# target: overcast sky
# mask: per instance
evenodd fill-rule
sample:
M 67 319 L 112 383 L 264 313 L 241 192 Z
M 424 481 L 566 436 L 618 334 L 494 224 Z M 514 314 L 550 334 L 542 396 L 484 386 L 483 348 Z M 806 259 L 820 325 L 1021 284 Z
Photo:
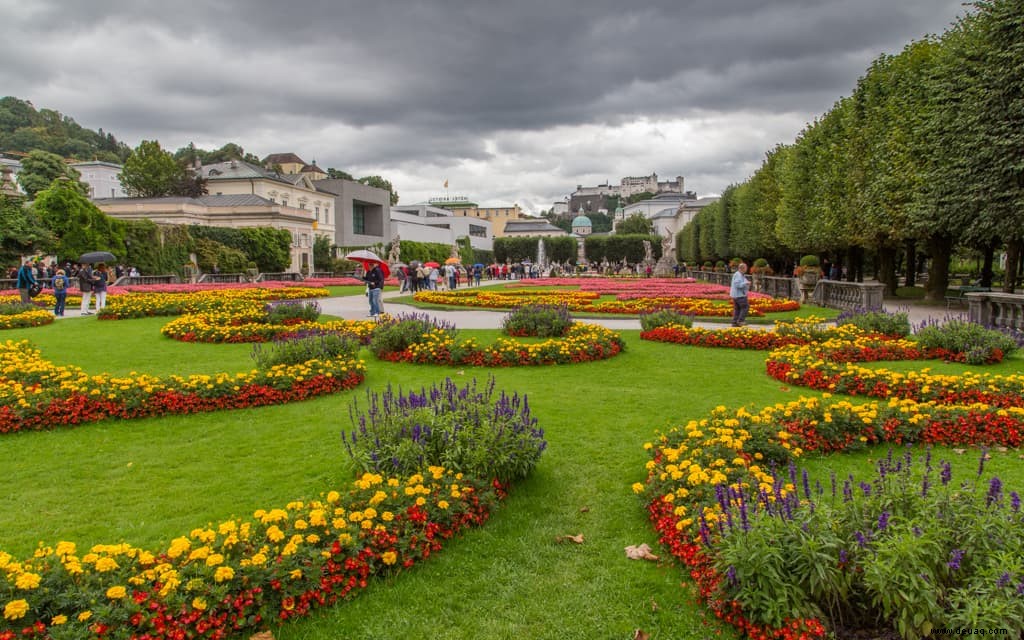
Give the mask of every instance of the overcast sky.
M 494 0 L 215 0 L 0 0 L 0 94 L 29 100 L 38 108 L 55 108 L 88 128 L 103 128 L 134 148 L 142 139 L 156 139 L 171 152 L 191 142 L 210 150 L 232 141 L 258 156 L 289 151 L 318 166 L 341 168 L 358 177 L 377 173 L 393 181 L 404 205 L 446 193 L 467 196 L 486 206 L 518 204 L 534 214 L 583 186 L 656 172 L 662 180 L 684 175 L 687 188 L 705 197 L 750 176 L 774 144 L 791 142 L 801 129 L 851 90 L 872 60 L 882 53 L 896 53 L 912 40 L 943 32 L 964 10 L 960 0 Z

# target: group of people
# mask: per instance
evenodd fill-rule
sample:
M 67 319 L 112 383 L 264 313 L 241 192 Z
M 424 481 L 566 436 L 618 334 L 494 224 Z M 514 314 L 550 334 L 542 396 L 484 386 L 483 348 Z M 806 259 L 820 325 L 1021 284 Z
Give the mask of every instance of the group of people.
M 51 288 L 56 301 L 53 310 L 54 315 L 60 317 L 65 315 L 66 299 L 73 279 L 77 280 L 82 299 L 80 309 L 81 315 L 94 315 L 89 309 L 94 295 L 96 312 L 106 306 L 106 297 L 108 285 L 112 283 L 116 276 L 102 263 L 96 265 L 67 263 L 64 268 L 53 264 L 45 265 L 38 261 L 26 260 L 11 276 L 15 280 L 22 304 L 30 304 L 32 298 L 44 288 Z
M 395 269 L 401 292 L 433 291 L 446 289 L 453 290 L 461 286 L 464 277 L 467 285 L 471 286 L 475 283 L 478 287 L 484 274 L 484 265 L 476 265 L 468 267 L 456 264 L 448 264 L 437 267 L 421 264 L 414 266 L 399 266 Z

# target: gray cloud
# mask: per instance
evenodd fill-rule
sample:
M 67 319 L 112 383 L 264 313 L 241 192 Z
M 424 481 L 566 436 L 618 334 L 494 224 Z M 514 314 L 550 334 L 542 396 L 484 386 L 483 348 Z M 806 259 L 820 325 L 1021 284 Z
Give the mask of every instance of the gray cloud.
M 773 144 L 790 141 L 802 126 L 850 92 L 873 58 L 947 27 L 962 10 L 959 0 L 647 0 L 626 4 L 604 0 L 582 2 L 443 0 L 408 3 L 389 0 L 216 1 L 95 0 L 88 2 L 0 0 L 0 84 L 5 92 L 60 111 L 93 128 L 101 127 L 130 143 L 156 138 L 171 149 L 195 141 L 209 147 L 233 141 L 258 154 L 291 150 L 324 166 L 402 177 L 399 192 L 422 200 L 447 176 L 464 182 L 462 189 L 482 201 L 548 202 L 580 184 L 657 171 L 663 175 L 683 172 L 690 187 L 704 194 L 745 178 Z M 725 127 L 721 136 L 702 127 Z

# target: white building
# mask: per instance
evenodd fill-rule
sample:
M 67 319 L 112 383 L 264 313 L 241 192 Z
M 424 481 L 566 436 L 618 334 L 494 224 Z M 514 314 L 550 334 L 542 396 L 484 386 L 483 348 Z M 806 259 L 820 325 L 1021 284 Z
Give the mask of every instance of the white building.
M 88 186 L 88 195 L 89 199 L 110 198 L 120 198 L 128 196 L 120 183 L 120 174 L 123 167 L 118 164 L 100 161 L 73 162 L 69 165 L 81 173 L 80 181 Z
M 410 205 L 395 205 L 390 208 L 390 225 L 392 233 L 399 235 L 400 239 L 421 242 L 432 242 L 454 246 L 459 238 L 469 237 L 471 245 L 474 249 L 493 251 L 493 235 L 491 221 L 487 219 L 453 215 L 452 211 L 422 203 Z

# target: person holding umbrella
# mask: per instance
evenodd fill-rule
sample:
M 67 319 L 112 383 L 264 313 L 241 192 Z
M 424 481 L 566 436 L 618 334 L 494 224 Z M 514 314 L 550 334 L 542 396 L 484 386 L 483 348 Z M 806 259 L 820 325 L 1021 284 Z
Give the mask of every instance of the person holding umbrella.
M 364 275 L 363 280 L 367 282 L 370 312 L 369 316 L 377 320 L 382 312 L 381 305 L 381 296 L 385 278 L 379 263 L 370 263 L 372 268 Z
M 93 315 L 89 310 L 89 307 L 92 296 L 93 271 L 90 264 L 86 263 L 81 265 L 78 271 L 78 277 L 81 294 L 81 304 L 80 309 L 81 315 Z
M 92 290 L 95 295 L 96 301 L 96 309 L 97 313 L 105 307 L 108 281 L 108 269 L 105 264 L 100 263 L 92 273 Z

